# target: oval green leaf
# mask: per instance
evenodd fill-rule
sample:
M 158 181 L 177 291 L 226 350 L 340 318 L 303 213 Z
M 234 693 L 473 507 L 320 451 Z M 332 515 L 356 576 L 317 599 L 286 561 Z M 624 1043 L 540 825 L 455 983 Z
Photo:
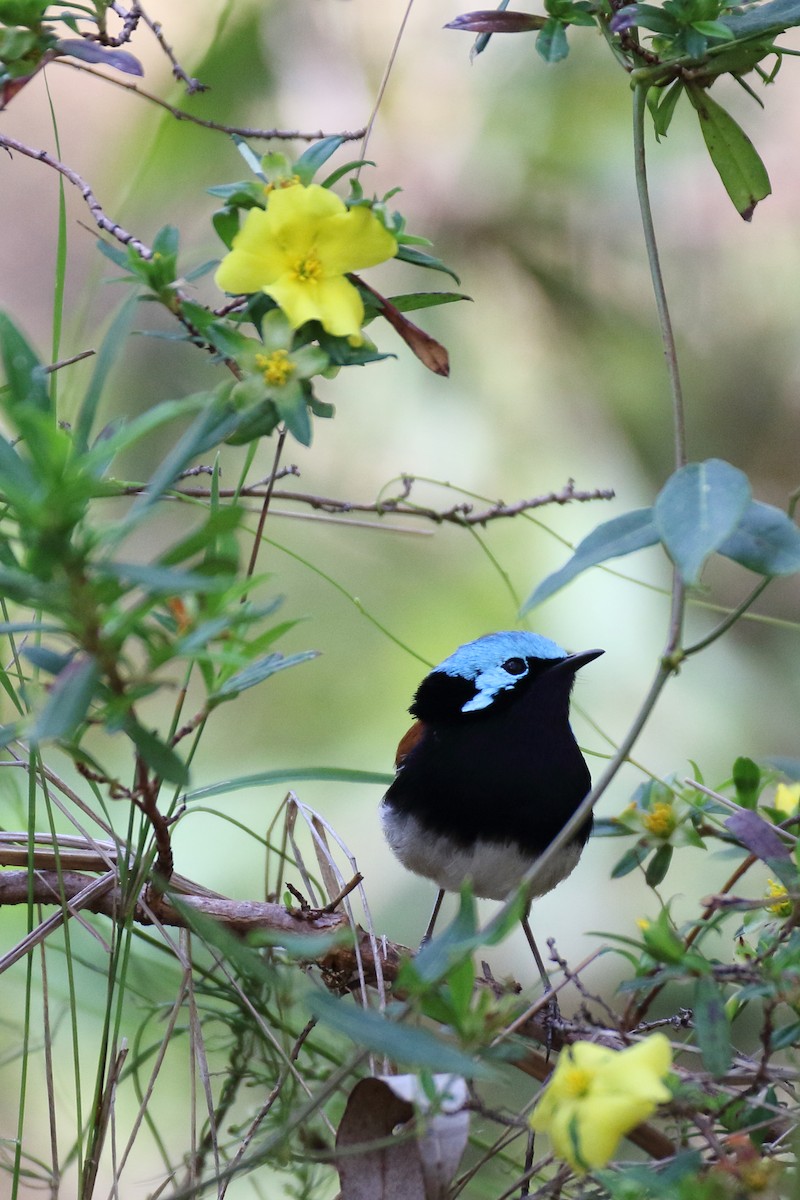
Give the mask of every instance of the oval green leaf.
M 623 556 L 658 542 L 660 537 L 653 521 L 653 510 L 649 508 L 633 511 L 603 523 L 594 530 L 578 545 L 573 556 L 565 566 L 545 578 L 527 599 L 521 610 L 523 614 L 544 601 L 582 572 L 611 558 Z
M 790 575 L 800 571 L 800 530 L 783 510 L 757 501 L 751 501 L 733 532 L 718 548 L 718 552 L 752 571 L 768 576 Z
M 750 486 L 745 474 L 722 460 L 712 459 L 705 462 L 688 464 L 672 475 L 658 496 L 653 511 L 654 525 L 673 562 L 687 585 L 696 584 L 705 561 L 725 540 L 737 526 L 751 498 Z

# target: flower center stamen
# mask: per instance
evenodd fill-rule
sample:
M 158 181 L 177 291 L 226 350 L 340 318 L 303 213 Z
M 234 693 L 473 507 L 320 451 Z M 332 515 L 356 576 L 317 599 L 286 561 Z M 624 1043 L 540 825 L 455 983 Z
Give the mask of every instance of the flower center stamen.
M 276 349 L 268 355 L 257 354 L 255 359 L 256 365 L 261 372 L 266 383 L 273 386 L 283 386 L 296 369 L 295 365 L 289 360 L 288 350 L 282 349 Z
M 567 1069 L 563 1080 L 566 1093 L 573 1097 L 577 1097 L 584 1096 L 589 1090 L 592 1079 L 592 1073 L 585 1068 L 577 1066 L 573 1066 Z
M 321 278 L 322 274 L 322 264 L 315 254 L 309 253 L 306 257 L 297 261 L 292 268 L 292 276 L 295 281 L 299 283 L 306 283 L 315 281 Z

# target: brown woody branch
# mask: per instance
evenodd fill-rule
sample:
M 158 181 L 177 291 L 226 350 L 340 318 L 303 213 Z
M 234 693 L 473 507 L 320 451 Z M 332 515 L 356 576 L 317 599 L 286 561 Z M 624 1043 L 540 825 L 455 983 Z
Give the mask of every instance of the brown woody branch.
M 499 500 L 487 508 L 477 509 L 468 501 L 440 510 L 413 503 L 409 498 L 416 479 L 410 475 L 403 475 L 402 493 L 396 497 L 369 502 L 355 502 L 276 488 L 271 495 L 274 500 L 299 502 L 316 511 L 339 516 L 353 513 L 400 516 L 431 521 L 437 524 L 454 524 L 464 527 L 483 526 L 496 519 L 511 518 L 548 505 L 562 505 L 614 499 L 616 493 L 611 489 L 580 490 L 576 488 L 574 480 L 570 478 L 562 489 L 508 504 Z M 220 489 L 219 496 L 261 497 L 264 493 L 264 484 L 259 483 L 239 489 Z M 210 495 L 207 488 L 180 488 L 179 495 L 195 498 L 204 498 Z M 125 488 L 126 494 L 141 491 L 139 487 Z

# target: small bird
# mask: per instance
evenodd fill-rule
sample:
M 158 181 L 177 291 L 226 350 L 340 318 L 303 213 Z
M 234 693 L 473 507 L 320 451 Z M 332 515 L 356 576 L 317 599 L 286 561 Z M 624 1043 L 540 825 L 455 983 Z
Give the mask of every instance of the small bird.
M 531 632 L 509 631 L 489 634 L 459 647 L 422 680 L 409 711 L 417 719 L 398 745 L 395 778 L 381 802 L 382 829 L 392 850 L 405 867 L 434 881 L 440 889 L 423 944 L 431 937 L 445 891 L 456 891 L 468 880 L 479 898 L 505 899 L 569 820 L 591 788 L 590 774 L 569 723 L 569 700 L 576 672 L 605 652 L 597 649 L 571 654 L 546 637 Z M 559 851 L 533 883 L 528 899 L 548 893 L 575 868 L 592 828 L 591 814 L 573 838 Z M 531 931 L 526 910 L 522 923 L 546 988 L 550 985 Z

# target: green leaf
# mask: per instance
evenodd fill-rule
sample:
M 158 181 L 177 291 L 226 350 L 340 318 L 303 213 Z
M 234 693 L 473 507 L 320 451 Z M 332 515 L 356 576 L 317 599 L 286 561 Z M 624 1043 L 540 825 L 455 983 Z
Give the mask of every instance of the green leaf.
M 376 163 L 371 160 L 358 159 L 346 162 L 336 169 L 323 180 L 320 185 L 326 188 L 330 188 L 337 182 L 347 174 L 352 171 L 367 166 L 375 167 Z
M 128 331 L 134 308 L 138 298 L 137 293 L 133 292 L 122 306 L 109 327 L 96 357 L 91 379 L 75 420 L 73 428 L 73 445 L 76 454 L 81 454 L 87 450 L 92 425 L 94 421 L 99 401 L 112 367 L 123 347 Z
M 231 136 L 237 149 L 251 171 L 261 180 L 267 184 L 267 178 L 262 169 L 262 165 L 260 159 L 243 139 L 239 135 L 234 133 Z
M 737 802 L 743 807 L 752 809 L 756 807 L 760 790 L 761 780 L 761 770 L 753 760 L 744 756 L 739 756 L 734 763 L 732 776 L 737 795 Z
M 648 864 L 645 873 L 645 879 L 648 886 L 655 888 L 662 882 L 666 875 L 673 857 L 673 846 L 665 843 L 658 848 Z
M 582 572 L 611 558 L 623 556 L 645 547 L 656 544 L 660 539 L 653 520 L 653 510 L 649 508 L 633 511 L 604 523 L 591 532 L 578 546 L 567 564 L 544 579 L 523 605 L 521 612 L 525 613 L 543 602 Z
M 50 412 L 50 401 L 45 372 L 35 353 L 21 333 L 11 320 L 4 312 L 0 312 L 0 351 L 10 400 L 13 405 L 30 405 L 43 412 Z
M 563 23 L 555 17 L 550 17 L 546 22 L 538 34 L 535 42 L 536 50 L 545 62 L 552 63 L 561 61 L 567 57 L 569 52 L 566 29 Z
M 750 6 L 733 13 L 728 13 L 721 20 L 740 39 L 770 32 L 778 33 L 788 28 L 800 25 L 800 2 L 796 0 L 768 0 L 768 2 Z
M 274 652 L 261 657 L 232 676 L 209 698 L 211 702 L 216 700 L 229 699 L 258 684 L 275 673 L 313 659 L 319 656 L 319 651 L 305 651 L 286 656 Z
M 750 221 L 757 203 L 771 193 L 770 181 L 763 163 L 749 138 L 728 113 L 712 99 L 706 90 L 693 83 L 686 83 L 686 91 L 697 113 L 702 133 L 711 159 L 733 204 L 744 220 Z
M 406 294 L 388 297 L 389 301 L 401 312 L 406 312 L 450 303 L 462 300 L 472 301 L 472 297 L 465 294 L 446 292 L 423 292 Z
M 751 501 L 733 532 L 718 548 L 718 552 L 754 572 L 769 576 L 789 575 L 800 571 L 800 530 L 783 510 L 757 501 Z
M 696 1041 L 700 1049 L 704 1066 L 716 1078 L 723 1076 L 731 1066 L 732 1054 L 729 1021 L 725 1010 L 724 997 L 716 981 L 710 975 L 704 975 L 697 979 L 694 992 L 693 1017 Z
M 625 852 L 612 869 L 611 878 L 621 878 L 630 873 L 641 865 L 650 852 L 650 846 L 646 843 L 641 842 Z
M 394 779 L 394 774 L 335 767 L 303 767 L 280 769 L 232 778 L 188 792 L 184 797 L 186 802 L 203 800 L 219 795 L 225 795 L 238 790 L 275 785 L 284 786 L 303 781 L 316 781 L 338 783 L 377 785 L 388 787 Z
M 309 409 L 304 390 L 300 385 L 294 387 L 288 386 L 276 391 L 273 400 L 282 420 L 293 437 L 303 446 L 310 446 L 312 439 L 312 427 Z M 327 356 L 324 362 L 328 365 Z
M 294 172 L 305 186 L 310 184 L 316 172 L 335 152 L 344 142 L 345 138 L 335 135 L 320 140 L 309 146 L 294 164 Z
M 91 571 L 98 576 L 116 579 L 130 586 L 137 586 L 148 595 L 172 595 L 215 592 L 223 590 L 227 585 L 226 579 L 196 572 L 180 571 L 154 564 L 144 564 L 115 561 L 94 563 Z
M 665 90 L 651 89 L 648 95 L 648 105 L 650 109 L 657 140 L 667 135 L 678 101 L 683 90 L 683 82 L 679 79 Z
M 202 411 L 165 457 L 148 482 L 145 491 L 132 506 L 120 528 L 129 529 L 141 517 L 142 513 L 158 500 L 195 458 L 219 443 L 235 428 L 239 419 L 238 414 L 231 411 L 222 397 L 215 400 L 206 410 Z
M 433 1071 L 459 1074 L 467 1078 L 486 1077 L 490 1074 L 486 1066 L 437 1038 L 426 1030 L 405 1025 L 391 1020 L 375 1011 L 357 1007 L 347 998 L 338 998 L 326 992 L 318 990 L 307 996 L 306 1002 L 313 1015 L 329 1027 L 351 1039 L 359 1047 L 384 1055 L 396 1062 L 416 1065 Z
M 714 39 L 721 39 L 725 41 L 733 41 L 735 36 L 732 30 L 725 24 L 720 21 L 714 20 L 700 20 L 691 23 L 691 27 L 705 38 Z
M 70 736 L 85 717 L 99 678 L 99 670 L 95 659 L 90 655 L 75 657 L 57 676 L 43 707 L 37 715 L 29 735 L 32 742 L 37 744 L 45 740 L 61 739 Z
M 722 460 L 712 459 L 705 462 L 689 464 L 674 473 L 659 493 L 653 510 L 654 524 L 663 543 L 686 584 L 695 585 L 705 561 L 725 540 L 737 525 L 751 498 L 750 486 L 745 474 Z
M 188 775 L 188 768 L 172 748 L 165 743 L 153 732 L 144 727 L 129 713 L 124 722 L 124 729 L 135 745 L 141 757 L 160 778 L 180 786 L 185 785 Z
M 460 278 L 439 259 L 410 245 L 400 244 L 395 258 L 416 265 L 448 274 L 460 286 Z

